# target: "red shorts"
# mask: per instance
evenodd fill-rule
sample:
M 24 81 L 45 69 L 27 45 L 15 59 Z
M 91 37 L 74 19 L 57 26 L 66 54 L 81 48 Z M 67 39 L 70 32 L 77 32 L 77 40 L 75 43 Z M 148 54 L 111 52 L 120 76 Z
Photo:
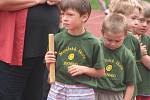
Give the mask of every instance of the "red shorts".
M 136 96 L 136 100 L 150 100 L 150 96 Z

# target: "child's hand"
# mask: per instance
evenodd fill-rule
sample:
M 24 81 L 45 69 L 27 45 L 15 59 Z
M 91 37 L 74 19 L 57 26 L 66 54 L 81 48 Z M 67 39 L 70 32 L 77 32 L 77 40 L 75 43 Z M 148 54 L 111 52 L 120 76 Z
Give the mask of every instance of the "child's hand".
M 140 41 L 141 35 L 139 35 L 135 34 L 134 37 L 139 40 L 140 43 Z
M 86 68 L 85 66 L 77 65 L 72 65 L 68 67 L 68 72 L 71 76 L 75 76 L 80 75 L 86 73 L 84 72 Z
M 55 63 L 56 61 L 56 55 L 55 57 L 56 52 L 54 52 L 48 51 L 45 56 L 45 58 L 46 64 Z
M 143 45 L 143 43 L 140 43 L 141 54 L 142 56 L 147 55 L 147 52 L 146 45 Z

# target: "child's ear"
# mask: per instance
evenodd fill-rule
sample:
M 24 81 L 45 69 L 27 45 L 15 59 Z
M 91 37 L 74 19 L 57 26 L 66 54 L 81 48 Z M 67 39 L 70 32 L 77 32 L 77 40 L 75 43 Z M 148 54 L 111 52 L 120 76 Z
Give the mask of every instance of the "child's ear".
M 83 16 L 82 14 L 82 18 L 83 22 L 86 22 L 88 20 L 89 16 L 88 14 L 84 14 Z

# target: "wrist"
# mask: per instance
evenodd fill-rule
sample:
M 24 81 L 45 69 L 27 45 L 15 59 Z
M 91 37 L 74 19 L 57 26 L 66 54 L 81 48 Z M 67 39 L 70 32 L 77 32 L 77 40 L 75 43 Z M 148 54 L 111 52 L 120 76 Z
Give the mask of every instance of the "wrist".
M 48 0 L 37 0 L 37 4 L 45 4 L 47 1 Z
M 83 74 L 87 74 L 89 72 L 89 68 L 84 66 L 81 67 L 84 67 Z

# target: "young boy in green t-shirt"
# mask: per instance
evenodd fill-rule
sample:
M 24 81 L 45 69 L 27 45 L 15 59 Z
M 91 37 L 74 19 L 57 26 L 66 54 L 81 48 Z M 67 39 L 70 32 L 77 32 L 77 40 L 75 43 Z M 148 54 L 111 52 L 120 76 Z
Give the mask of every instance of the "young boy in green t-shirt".
M 136 71 L 137 65 L 136 67 L 136 62 L 133 55 L 131 53 L 124 45 L 123 43 L 125 38 L 127 35 L 127 20 L 125 16 L 121 14 L 114 13 L 111 14 L 107 15 L 102 25 L 102 40 L 100 40 L 101 43 L 103 48 L 105 68 L 106 76 L 101 78 L 97 80 L 98 85 L 96 91 L 95 90 L 96 96 L 96 100 L 131 100 L 134 90 L 134 86 L 136 83 Z
M 104 64 L 104 57 L 103 55 L 101 46 L 96 38 L 92 36 L 92 34 L 86 31 L 85 26 L 84 26 L 89 17 L 91 12 L 91 8 L 90 1 L 88 0 L 62 0 L 60 3 L 60 8 L 62 12 L 62 22 L 65 29 L 63 30 L 59 33 L 55 35 L 55 51 L 57 52 L 56 57 L 54 52 L 50 52 L 50 51 L 46 53 L 45 60 L 47 64 L 48 67 L 50 63 L 52 63 L 56 62 L 56 83 L 52 84 L 49 92 L 47 100 L 95 100 L 94 89 L 89 87 L 89 86 L 96 87 L 96 82 L 95 78 L 104 76 L 105 75 Z
M 140 15 L 138 21 L 137 26 L 134 32 L 135 37 L 139 40 L 140 44 L 142 59 L 141 57 L 141 62 L 137 63 L 138 68 L 142 78 L 142 82 L 137 84 L 137 90 L 138 88 L 137 96 L 137 100 L 150 100 L 150 37 L 146 35 L 145 34 L 150 26 L 150 3 L 145 1 L 139 1 L 143 8 L 143 12 Z
M 136 60 L 136 63 L 139 63 L 142 56 L 141 56 L 140 52 L 141 52 L 140 48 L 140 44 L 138 40 L 139 39 L 136 39 L 133 35 L 133 33 L 137 24 L 137 21 L 139 16 L 142 11 L 142 8 L 140 4 L 137 0 L 112 0 L 112 2 L 110 4 L 110 12 L 113 13 L 120 13 L 126 16 L 128 21 L 128 34 L 124 40 L 124 45 L 131 51 L 133 55 Z M 138 68 L 137 69 L 137 83 L 141 82 L 141 78 Z M 137 93 L 136 89 L 137 89 L 135 85 L 134 97 L 133 95 L 134 98 L 136 95 L 136 91 Z
M 124 41 L 124 43 L 128 49 L 132 52 L 138 63 L 139 59 L 140 61 L 141 55 L 139 54 L 140 50 L 140 45 L 137 39 L 133 36 L 133 32 L 137 24 L 137 21 L 138 17 L 142 10 L 142 8 L 138 1 L 136 0 L 112 0 L 112 1 L 109 6 L 110 6 L 109 11 L 110 9 L 110 13 L 120 13 L 126 16 L 128 21 L 128 34 Z

